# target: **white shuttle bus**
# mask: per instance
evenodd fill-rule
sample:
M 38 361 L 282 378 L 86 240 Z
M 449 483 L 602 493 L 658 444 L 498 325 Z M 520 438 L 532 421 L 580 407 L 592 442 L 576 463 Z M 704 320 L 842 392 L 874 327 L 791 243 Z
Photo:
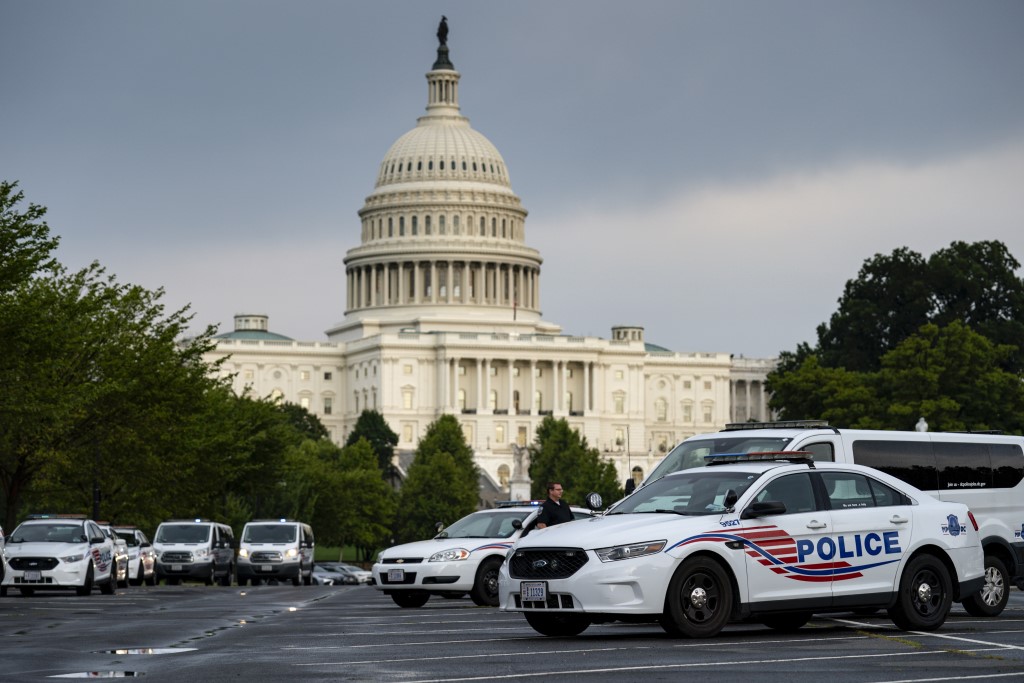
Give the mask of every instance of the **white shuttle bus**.
M 817 462 L 853 463 L 868 466 L 889 474 L 939 498 L 967 504 L 978 520 L 983 545 L 986 581 L 982 590 L 963 601 L 964 608 L 973 616 L 995 616 L 1002 612 L 1007 603 L 1011 583 L 1024 590 L 1024 437 L 994 433 L 916 432 L 837 429 L 822 421 L 789 421 L 785 422 L 728 424 L 724 431 L 693 436 L 678 444 L 651 472 L 643 485 L 654 481 L 671 472 L 705 465 L 704 455 L 713 454 L 792 451 L 809 452 Z

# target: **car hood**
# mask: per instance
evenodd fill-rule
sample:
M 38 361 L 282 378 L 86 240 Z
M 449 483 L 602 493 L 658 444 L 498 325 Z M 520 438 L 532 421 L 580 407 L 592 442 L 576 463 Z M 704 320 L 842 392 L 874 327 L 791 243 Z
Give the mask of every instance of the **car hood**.
M 28 557 L 62 557 L 74 554 L 88 552 L 90 546 L 85 543 L 32 542 L 8 543 L 3 547 L 8 557 L 23 556 Z
M 571 547 L 590 549 L 664 539 L 671 543 L 692 534 L 705 532 L 721 528 L 719 523 L 724 515 L 706 515 L 690 517 L 667 513 L 632 513 L 597 517 L 534 530 L 516 544 L 516 548 Z
M 448 549 L 463 548 L 472 553 L 481 550 L 507 550 L 513 546 L 516 536 L 509 538 L 454 538 L 432 539 L 404 544 L 391 547 L 381 553 L 381 559 L 404 558 L 427 558 L 434 554 Z

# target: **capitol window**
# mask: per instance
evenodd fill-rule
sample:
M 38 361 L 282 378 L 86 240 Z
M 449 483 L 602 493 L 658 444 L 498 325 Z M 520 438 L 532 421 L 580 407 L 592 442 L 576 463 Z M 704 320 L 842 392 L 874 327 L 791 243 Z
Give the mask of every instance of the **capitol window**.
M 300 372 L 300 379 L 304 381 L 308 381 L 310 378 L 310 372 L 305 370 L 301 371 Z
M 325 371 L 323 375 L 323 379 L 326 381 L 331 381 L 332 379 L 332 372 L 328 371 Z
M 418 234 L 418 216 L 412 216 L 411 221 L 411 234 L 414 236 Z
M 333 399 L 330 397 L 323 397 L 323 412 L 326 416 L 332 414 L 333 406 Z

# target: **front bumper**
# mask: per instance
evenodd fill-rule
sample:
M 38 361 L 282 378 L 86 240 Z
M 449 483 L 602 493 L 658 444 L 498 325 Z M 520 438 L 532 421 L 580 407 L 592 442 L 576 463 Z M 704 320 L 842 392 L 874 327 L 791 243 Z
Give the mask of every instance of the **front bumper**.
M 213 572 L 214 564 L 212 560 L 206 560 L 202 561 L 165 563 L 159 560 L 156 562 L 156 571 L 159 578 L 181 578 L 202 580 L 206 580 L 210 578 Z
M 245 558 L 239 557 L 236 561 L 236 571 L 239 580 L 254 579 L 293 579 L 300 576 L 301 568 L 301 561 L 299 557 L 292 560 L 281 561 L 261 562 L 254 563 Z
M 663 611 L 666 591 L 679 560 L 666 553 L 612 562 L 601 562 L 593 551 L 586 551 L 588 561 L 570 577 L 553 579 L 523 579 L 510 577 L 508 561 L 503 564 L 499 573 L 499 606 L 502 611 L 554 611 L 630 615 L 656 615 Z M 547 599 L 543 601 L 523 601 L 521 593 L 521 584 L 543 580 L 546 586 Z
M 385 592 L 410 590 L 425 591 L 435 593 L 458 592 L 468 592 L 473 588 L 477 571 L 481 562 L 468 560 L 449 562 L 421 562 L 413 564 L 402 564 L 376 563 L 371 569 L 373 577 L 371 584 L 377 589 Z M 401 581 L 389 579 L 389 570 L 401 570 L 404 576 Z
M 52 589 L 65 588 L 75 588 L 83 586 L 89 565 L 88 560 L 71 563 L 59 561 L 53 569 L 31 570 L 23 570 L 8 566 L 1 585 L 8 587 L 16 587 Z

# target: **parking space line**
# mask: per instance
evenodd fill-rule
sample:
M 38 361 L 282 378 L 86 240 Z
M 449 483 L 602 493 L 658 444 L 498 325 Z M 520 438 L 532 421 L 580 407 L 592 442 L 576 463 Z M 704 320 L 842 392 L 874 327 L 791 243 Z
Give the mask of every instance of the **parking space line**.
M 935 683 L 945 681 L 958 681 L 981 680 L 1011 677 L 1021 677 L 1021 672 L 1013 672 L 1009 673 L 987 674 L 932 678 L 904 679 L 897 681 L 892 681 L 886 680 L 878 683 Z
M 916 657 L 928 655 L 949 655 L 949 650 L 933 650 L 892 653 L 863 654 L 809 657 L 741 660 L 670 664 L 645 664 L 643 668 L 647 671 L 655 670 L 692 669 L 712 667 L 787 664 L 803 662 L 820 662 L 859 659 L 902 657 Z M 525 673 L 521 672 L 505 675 L 490 674 L 485 676 L 421 679 L 407 681 L 403 683 L 453 683 L 467 681 L 519 679 L 538 677 L 548 677 L 552 675 L 550 669 L 533 673 Z M 637 669 L 635 665 L 628 666 L 573 670 L 573 675 L 620 673 L 635 673 Z M 320 666 L 330 665 L 321 662 Z M 1019 672 L 1015 675 L 1020 676 Z
M 923 637 L 930 637 L 950 640 L 988 646 L 1000 649 L 1011 649 L 1024 651 L 1024 646 L 1012 645 L 994 642 L 944 634 L 935 632 L 909 631 L 904 632 L 900 631 L 900 633 L 907 633 Z M 850 620 L 836 619 L 831 619 L 837 622 L 860 627 L 871 627 L 875 625 Z

